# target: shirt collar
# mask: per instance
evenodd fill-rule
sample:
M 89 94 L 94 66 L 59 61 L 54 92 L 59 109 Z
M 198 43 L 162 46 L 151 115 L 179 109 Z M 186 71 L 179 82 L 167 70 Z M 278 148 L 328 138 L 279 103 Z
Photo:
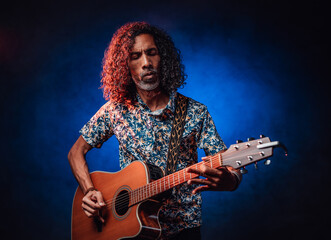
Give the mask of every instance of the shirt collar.
M 155 116 L 160 115 L 165 112 L 168 112 L 174 114 L 175 110 L 175 100 L 177 96 L 177 92 L 172 92 L 169 97 L 169 101 L 167 105 L 162 109 L 157 110 L 153 112 L 151 112 L 151 111 L 148 107 L 143 101 L 140 97 L 138 93 L 136 94 L 136 98 L 138 103 L 138 107 L 142 110 L 147 112 L 148 114 L 155 115 Z

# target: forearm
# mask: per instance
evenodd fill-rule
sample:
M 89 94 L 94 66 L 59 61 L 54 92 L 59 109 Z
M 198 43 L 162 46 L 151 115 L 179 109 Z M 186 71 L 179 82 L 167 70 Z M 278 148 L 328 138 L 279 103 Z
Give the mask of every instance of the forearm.
M 69 153 L 68 159 L 74 176 L 76 179 L 83 193 L 85 193 L 88 188 L 93 187 L 93 185 L 92 181 L 90 177 L 88 167 L 85 158 L 85 156 L 74 156 Z
M 91 147 L 87 145 L 87 143 L 80 137 L 77 141 L 73 146 L 68 155 L 69 164 L 70 164 L 73 174 L 77 181 L 80 187 L 84 194 L 89 188 L 93 187 L 94 186 L 90 177 L 89 171 L 85 156 L 87 152 L 91 149 Z

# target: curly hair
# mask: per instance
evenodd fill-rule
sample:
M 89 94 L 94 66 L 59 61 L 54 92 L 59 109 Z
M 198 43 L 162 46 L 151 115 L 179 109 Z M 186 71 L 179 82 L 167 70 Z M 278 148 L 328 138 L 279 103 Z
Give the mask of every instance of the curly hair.
M 141 34 L 148 34 L 152 35 L 159 52 L 160 58 L 160 72 L 159 77 L 162 90 L 169 94 L 172 92 L 185 85 L 185 81 L 187 76 L 184 72 L 184 66 L 182 63 L 181 53 L 175 46 L 170 36 L 163 30 L 144 22 L 133 22 L 124 25 L 116 31 L 109 45 L 104 54 L 103 63 L 102 77 L 101 81 L 102 85 L 104 98 L 111 101 L 131 104 L 136 101 L 136 87 L 129 70 L 128 61 L 130 51 L 135 42 L 135 37 Z

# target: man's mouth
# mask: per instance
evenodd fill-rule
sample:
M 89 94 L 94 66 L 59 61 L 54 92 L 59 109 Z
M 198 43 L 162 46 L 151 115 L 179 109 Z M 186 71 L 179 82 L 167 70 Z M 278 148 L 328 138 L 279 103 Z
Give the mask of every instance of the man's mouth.
M 153 69 L 149 69 L 146 71 L 141 73 L 141 77 L 143 78 L 144 77 L 153 75 L 157 74 L 157 70 Z
M 144 74 L 143 74 L 142 78 L 143 77 L 151 76 L 156 74 L 156 72 L 152 71 L 150 72 L 148 72 Z
M 157 71 L 151 70 L 153 71 L 149 71 L 141 74 L 141 79 L 145 82 L 153 82 L 155 81 L 155 77 L 157 73 Z

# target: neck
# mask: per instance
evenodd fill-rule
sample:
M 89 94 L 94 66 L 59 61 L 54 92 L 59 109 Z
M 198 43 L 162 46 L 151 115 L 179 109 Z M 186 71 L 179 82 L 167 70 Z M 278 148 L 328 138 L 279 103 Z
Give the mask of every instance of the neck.
M 152 112 L 163 108 L 168 104 L 169 99 L 169 95 L 165 93 L 159 89 L 148 91 L 136 88 L 139 95 L 142 100 L 149 108 Z

